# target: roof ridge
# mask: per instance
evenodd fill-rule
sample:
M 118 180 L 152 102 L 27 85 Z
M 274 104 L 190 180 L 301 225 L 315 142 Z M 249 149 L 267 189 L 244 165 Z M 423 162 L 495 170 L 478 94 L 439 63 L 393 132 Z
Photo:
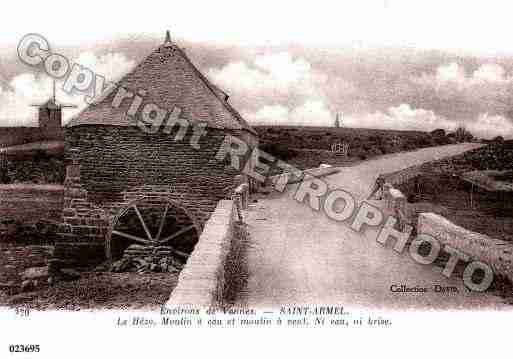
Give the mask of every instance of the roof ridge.
M 174 43 L 166 43 L 157 47 L 146 56 L 135 66 L 118 80 L 108 82 L 114 84 L 113 89 L 107 93 L 100 94 L 96 100 L 88 105 L 67 123 L 65 127 L 70 127 L 83 124 L 109 124 L 123 126 L 127 125 L 120 114 L 114 115 L 115 109 L 109 107 L 108 100 L 116 90 L 122 87 L 134 93 L 144 87 L 151 92 L 154 85 L 150 78 L 138 78 L 148 69 L 155 68 L 155 62 L 157 58 L 163 75 L 173 71 L 173 64 L 177 61 L 182 62 L 183 69 L 188 72 L 196 79 L 196 87 L 202 91 L 205 100 L 216 105 L 221 112 L 219 120 L 216 116 L 209 118 L 204 118 L 206 122 L 215 127 L 219 126 L 228 129 L 242 129 L 256 135 L 258 134 L 225 99 L 228 95 L 209 80 L 191 61 L 183 49 Z M 185 103 L 171 95 L 171 97 L 166 99 L 162 98 L 163 102 L 153 99 L 160 106 L 182 106 L 189 107 L 195 101 L 190 99 Z M 138 89 L 139 81 L 142 81 Z M 171 107 L 165 109 L 171 111 Z M 158 87 L 154 88 L 158 91 Z

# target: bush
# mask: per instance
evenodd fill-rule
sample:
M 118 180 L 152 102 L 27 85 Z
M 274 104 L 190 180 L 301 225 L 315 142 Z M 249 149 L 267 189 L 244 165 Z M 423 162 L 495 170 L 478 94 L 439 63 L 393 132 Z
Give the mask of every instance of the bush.
M 443 129 L 436 129 L 430 133 L 432 137 L 438 138 L 445 137 L 446 135 L 446 131 Z
M 433 136 L 432 141 L 438 146 L 446 145 L 451 143 L 451 140 L 448 138 L 444 136 L 442 137 L 437 137 Z
M 474 140 L 474 136 L 463 126 L 459 126 L 454 133 L 454 137 L 455 137 L 457 143 L 468 142 L 470 142 Z
M 1 173 L 0 171 L 0 184 L 7 184 L 11 183 L 11 179 L 6 171 L 2 171 Z
M 20 160 L 8 160 L 3 164 L 3 168 L 0 169 L 0 183 L 4 184 L 17 183 L 38 183 L 42 184 L 49 183 L 63 183 L 65 178 L 65 168 L 63 156 L 57 156 L 51 157 L 44 155 L 36 159 L 36 158 Z
M 435 144 L 434 140 L 428 136 L 422 136 L 416 139 L 416 146 L 419 148 L 431 147 L 432 146 Z
M 417 144 L 415 140 L 409 139 L 403 144 L 402 149 L 404 151 L 411 151 L 417 149 Z

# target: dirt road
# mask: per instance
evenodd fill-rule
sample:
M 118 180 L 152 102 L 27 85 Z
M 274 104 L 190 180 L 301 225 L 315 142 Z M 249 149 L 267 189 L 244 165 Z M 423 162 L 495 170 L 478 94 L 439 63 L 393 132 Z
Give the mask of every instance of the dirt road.
M 296 304 L 340 304 L 355 308 L 360 307 L 390 309 L 474 309 L 504 307 L 502 299 L 489 294 L 471 293 L 464 287 L 460 278 L 444 278 L 437 267 L 416 264 L 407 253 L 401 255 L 376 242 L 377 230 L 372 229 L 359 233 L 352 231 L 346 223 L 338 223 L 327 218 L 323 213 L 314 211 L 305 204 L 296 202 L 292 197 L 298 185 L 290 187 L 284 194 L 275 194 L 260 200 L 246 213 L 249 231 L 251 236 L 247 255 L 248 265 L 248 281 L 246 290 L 242 294 L 238 304 L 256 307 L 271 307 Z M 379 174 L 405 168 L 425 162 L 457 154 L 472 149 L 475 145 L 465 144 L 423 149 L 418 151 L 399 154 L 365 162 L 353 167 L 341 168 L 341 172 L 325 178 L 330 185 L 348 190 L 358 199 L 366 198 Z M 410 288 L 415 287 L 428 289 L 426 293 L 397 292 L 403 285 Z

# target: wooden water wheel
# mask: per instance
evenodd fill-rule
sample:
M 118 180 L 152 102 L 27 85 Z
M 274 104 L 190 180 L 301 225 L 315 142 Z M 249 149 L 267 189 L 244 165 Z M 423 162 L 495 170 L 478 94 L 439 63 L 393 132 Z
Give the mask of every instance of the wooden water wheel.
M 179 207 L 168 201 L 157 199 L 145 199 L 140 201 L 133 203 L 119 214 L 113 224 L 111 234 L 107 241 L 107 254 L 110 259 L 117 259 L 121 257 L 125 249 L 132 244 L 137 244 L 151 248 L 162 248 L 171 249 L 174 255 L 185 261 L 194 248 L 198 238 L 198 230 L 196 225 L 193 220 L 184 209 Z

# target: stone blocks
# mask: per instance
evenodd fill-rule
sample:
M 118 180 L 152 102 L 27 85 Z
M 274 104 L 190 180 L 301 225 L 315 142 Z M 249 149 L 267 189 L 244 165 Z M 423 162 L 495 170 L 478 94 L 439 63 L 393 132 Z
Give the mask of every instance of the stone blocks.
M 178 283 L 166 305 L 169 307 L 185 305 L 193 305 L 201 307 L 208 307 L 221 305 L 224 297 L 225 279 L 225 262 L 231 247 L 231 243 L 234 238 L 235 206 L 234 202 L 230 200 L 221 200 L 207 222 L 196 246 L 180 275 Z
M 495 239 L 480 233 L 473 232 L 456 225 L 443 217 L 433 213 L 420 213 L 418 223 L 418 233 L 427 234 L 437 239 L 442 244 L 447 245 L 459 250 L 469 256 L 474 260 L 481 261 L 491 266 L 495 273 L 503 275 L 513 282 L 513 244 L 505 241 Z

